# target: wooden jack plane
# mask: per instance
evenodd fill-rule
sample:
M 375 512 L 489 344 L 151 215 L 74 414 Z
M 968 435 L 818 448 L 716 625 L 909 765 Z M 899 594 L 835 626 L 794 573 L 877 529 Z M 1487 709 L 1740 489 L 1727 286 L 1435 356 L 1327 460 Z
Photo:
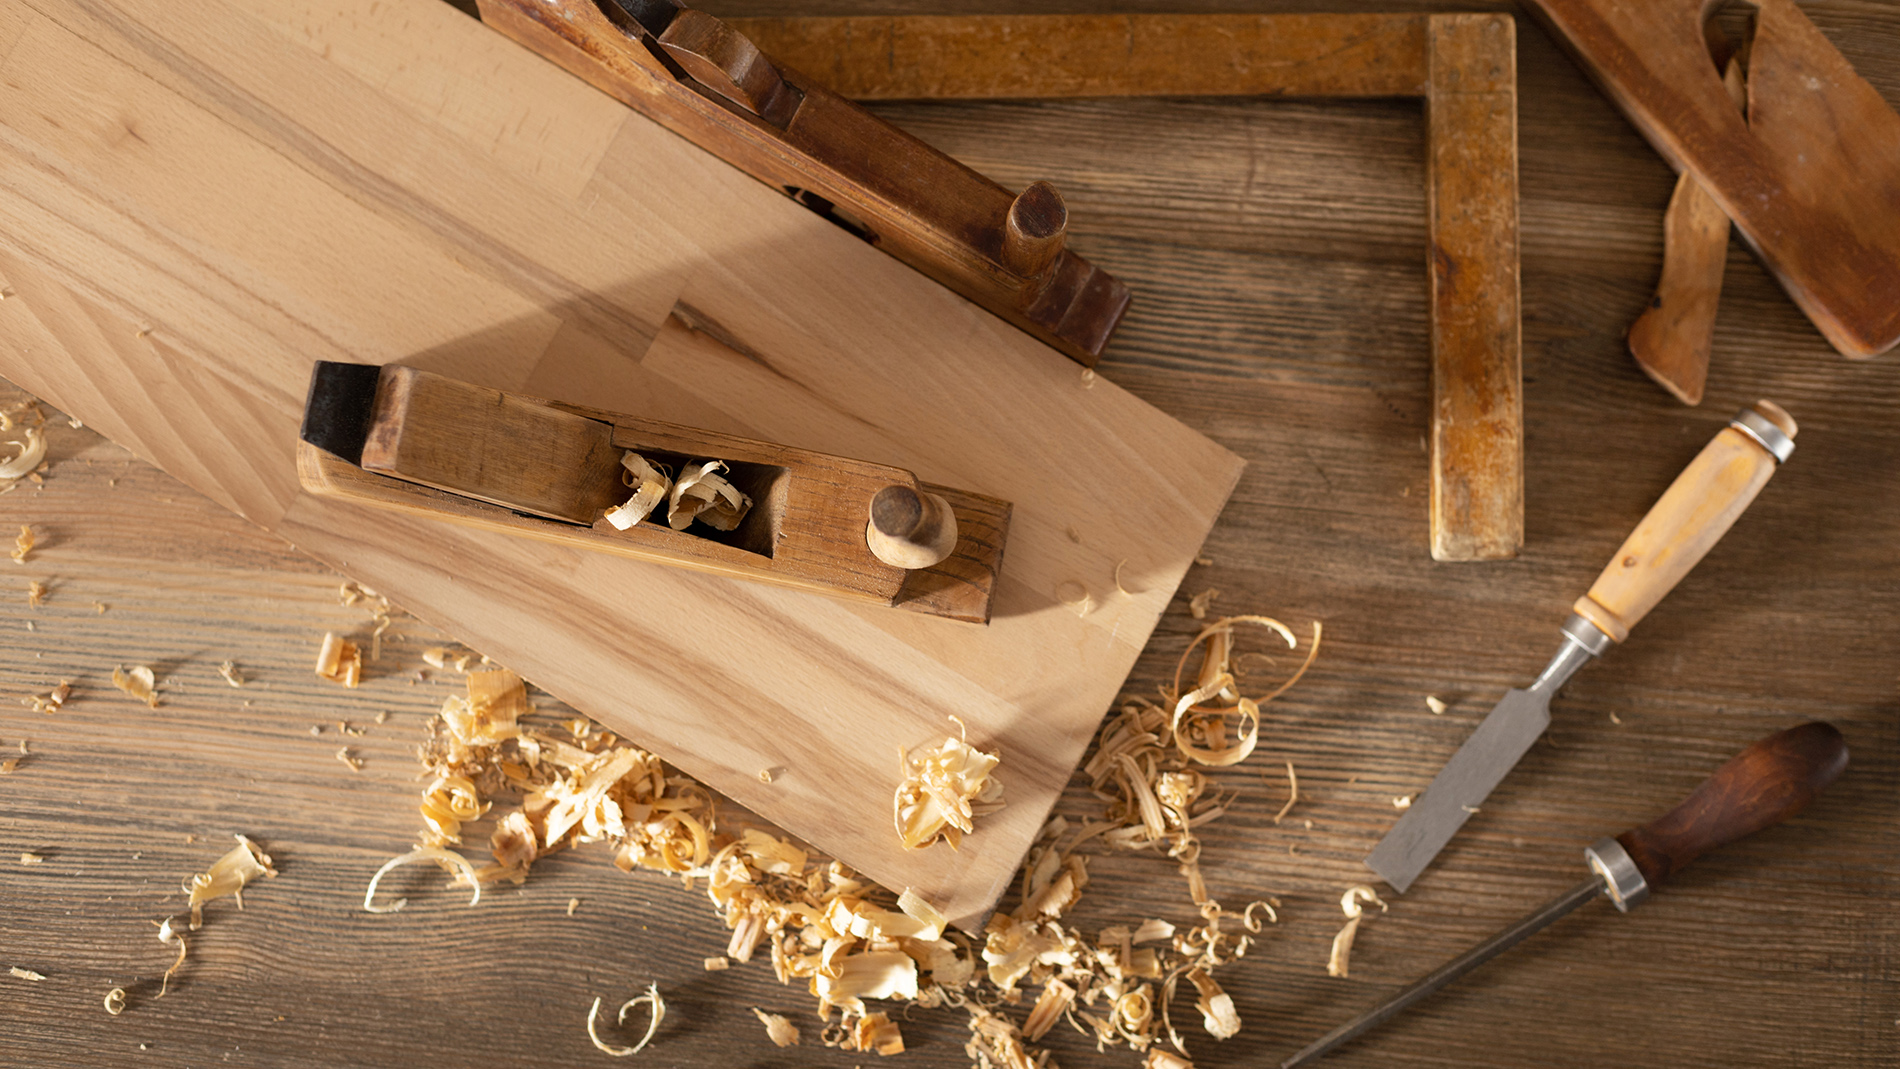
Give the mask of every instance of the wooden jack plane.
M 1066 248 L 1067 207 L 1052 185 L 1037 181 L 1017 195 L 793 70 L 777 65 L 732 26 L 673 0 L 478 0 L 481 20 L 650 118 L 786 194 L 1087 367 L 1095 364 L 1130 302 L 1127 286 Z
M 416 368 L 323 362 L 313 371 L 298 448 L 299 481 L 312 493 L 578 548 L 982 624 L 989 621 L 1012 505 L 991 497 L 922 482 L 903 469 L 709 431 L 498 391 Z M 608 514 L 637 493 L 625 478 L 630 454 L 687 482 L 687 471 L 719 461 L 722 481 L 749 505 L 727 528 L 699 522 L 669 525 L 665 501 L 622 529 Z

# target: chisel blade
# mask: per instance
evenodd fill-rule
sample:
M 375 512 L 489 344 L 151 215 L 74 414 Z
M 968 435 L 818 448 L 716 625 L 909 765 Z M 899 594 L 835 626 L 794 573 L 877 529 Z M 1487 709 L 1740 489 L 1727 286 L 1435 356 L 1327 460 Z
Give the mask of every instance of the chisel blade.
M 1398 892 L 1404 892 L 1550 724 L 1549 690 L 1535 687 L 1529 690 L 1512 689 L 1503 697 L 1366 859 L 1364 863 Z

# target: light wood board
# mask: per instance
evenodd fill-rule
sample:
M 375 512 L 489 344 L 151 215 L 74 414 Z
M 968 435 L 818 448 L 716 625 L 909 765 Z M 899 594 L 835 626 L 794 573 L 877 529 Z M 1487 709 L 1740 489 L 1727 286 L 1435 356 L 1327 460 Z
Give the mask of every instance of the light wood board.
M 717 788 L 888 885 L 918 887 L 960 922 L 977 921 L 1003 889 L 1239 476 L 1235 456 L 782 198 L 435 0 L 173 4 L 162 0 L 27 0 L 0 14 L 0 275 L 65 351 L 0 357 L 0 370 L 224 505 L 450 631 Z M 1006 498 L 1016 507 L 993 624 L 986 629 L 590 555 L 301 496 L 292 457 L 305 380 L 314 359 L 409 363 L 493 386 L 903 466 L 925 479 Z M 888 824 L 899 750 L 952 731 L 951 713 L 1002 753 L 1009 806 L 955 852 L 902 853 Z M 668 317 L 678 303 L 734 348 Z M 1063 603 L 1074 583 L 1091 592 L 1092 612 Z

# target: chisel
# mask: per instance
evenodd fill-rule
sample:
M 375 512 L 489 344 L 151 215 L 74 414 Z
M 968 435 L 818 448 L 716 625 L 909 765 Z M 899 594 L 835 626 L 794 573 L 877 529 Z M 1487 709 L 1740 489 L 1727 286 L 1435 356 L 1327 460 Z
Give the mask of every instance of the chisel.
M 1606 894 L 1622 913 L 1643 901 L 1653 889 L 1701 854 L 1783 821 L 1801 811 L 1847 767 L 1848 751 L 1841 735 L 1830 723 L 1808 722 L 1759 740 L 1720 768 L 1676 808 L 1652 823 L 1597 842 L 1583 852 L 1592 874 L 1588 879 L 1373 1009 L 1336 1030 L 1281 1063 L 1281 1069 L 1304 1065 L 1369 1031 L 1585 903 Z
M 1764 400 L 1740 412 L 1685 468 L 1642 520 L 1562 626 L 1564 645 L 1528 690 L 1510 689 L 1365 860 L 1365 864 L 1402 894 L 1550 724 L 1549 699 L 1582 666 L 1627 637 L 1631 628 L 1662 599 L 1728 530 L 1794 448 L 1796 423 L 1777 405 Z

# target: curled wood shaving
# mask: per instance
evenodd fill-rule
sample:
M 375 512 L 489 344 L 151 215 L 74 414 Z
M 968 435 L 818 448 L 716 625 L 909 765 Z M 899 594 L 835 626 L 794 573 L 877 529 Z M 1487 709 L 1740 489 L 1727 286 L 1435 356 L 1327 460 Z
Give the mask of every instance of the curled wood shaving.
M 717 472 L 728 469 L 723 461 L 707 460 L 686 464 L 670 492 L 668 525 L 675 530 L 683 530 L 696 520 L 718 530 L 729 531 L 736 529 L 752 506 L 753 501 Z
M 1054 595 L 1061 604 L 1074 608 L 1079 616 L 1086 617 L 1095 607 L 1095 602 L 1092 594 L 1086 585 L 1076 580 L 1067 580 L 1057 585 Z
M 1280 824 L 1282 819 L 1289 813 L 1298 800 L 1298 782 L 1296 773 L 1292 761 L 1287 761 L 1286 767 L 1289 783 L 1289 797 L 1281 808 L 1272 819 L 1275 825 Z
M 360 680 L 362 657 L 356 644 L 334 632 L 327 632 L 321 643 L 314 670 L 318 677 L 352 688 L 356 687 Z
M 218 667 L 218 674 L 233 688 L 240 688 L 244 686 L 245 680 L 240 674 L 234 661 L 225 660 Z
M 1349 959 L 1359 926 L 1364 917 L 1364 905 L 1377 905 L 1383 913 L 1388 908 L 1371 886 L 1357 885 L 1346 889 L 1341 900 L 1342 911 L 1348 919 L 1346 924 L 1334 938 L 1328 962 L 1328 975 L 1336 977 L 1347 977 L 1349 973 Z
M 103 1007 L 108 1014 L 116 1017 L 124 1012 L 127 994 L 124 988 L 114 987 L 107 992 L 103 1000 Z
M 581 903 L 581 899 L 577 897 L 571 897 L 568 902 L 565 913 L 569 917 L 574 916 L 576 911 Z
M 33 970 L 14 966 L 9 969 L 10 975 L 15 978 L 32 982 L 44 981 L 46 976 Z
M 156 709 L 160 705 L 155 686 L 155 677 L 151 668 L 139 664 L 128 671 L 121 666 L 115 667 L 112 677 L 112 681 L 116 687 L 127 694 L 144 702 L 151 708 Z
M 167 968 L 162 977 L 160 992 L 154 998 L 162 998 L 167 994 L 170 978 L 183 966 L 187 956 L 187 945 L 183 935 L 174 929 L 172 919 L 168 917 L 158 925 L 158 938 L 161 943 L 168 946 L 176 944 L 178 954 L 171 966 Z
M 365 912 L 382 914 L 398 912 L 406 906 L 407 898 L 400 898 L 388 906 L 378 906 L 374 904 L 375 893 L 382 878 L 389 872 L 401 866 L 423 860 L 434 861 L 445 869 L 453 869 L 471 888 L 470 907 L 478 905 L 481 895 L 481 886 L 473 866 L 460 855 L 437 846 L 423 846 L 391 859 L 378 869 L 366 889 L 363 905 Z
M 21 439 L 8 440 L 7 444 L 18 447 L 20 452 L 0 461 L 0 479 L 9 483 L 24 477 L 38 469 L 44 460 L 47 449 L 47 443 L 41 426 L 20 427 Z M 9 417 L 7 426 L 0 431 L 14 430 Z
M 29 582 L 27 591 L 28 607 L 37 609 L 43 605 L 48 591 L 47 587 L 41 582 L 35 580 Z
M 754 1006 L 752 1012 L 766 1028 L 768 1037 L 775 1046 L 782 1048 L 800 1044 L 801 1031 L 785 1017 L 777 1014 L 768 1013 Z
M 1045 986 L 1042 994 L 1021 1027 L 1024 1039 L 1031 1041 L 1039 1040 L 1067 1012 L 1074 1000 L 1076 993 L 1075 989 L 1061 980 L 1052 978 Z
M 667 499 L 672 483 L 667 474 L 636 452 L 624 452 L 621 462 L 624 469 L 621 480 L 634 491 L 627 502 L 605 510 L 604 517 L 616 530 L 628 530 L 648 517 L 655 507 Z
M 1187 977 L 1194 985 L 1198 994 L 1197 1007 L 1204 1016 L 1204 1026 L 1209 1033 L 1220 1039 L 1230 1038 L 1240 1030 L 1241 1023 L 1232 999 L 1213 978 L 1200 968 L 1188 970 Z
M 638 1043 L 631 1047 L 610 1047 L 599 1037 L 596 1027 L 602 1000 L 598 996 L 589 1011 L 587 1030 L 590 1038 L 596 1048 L 607 1054 L 618 1057 L 630 1056 L 645 1048 L 655 1035 L 665 1015 L 666 1005 L 656 986 L 650 984 L 646 993 L 622 1004 L 617 1014 L 616 1023 L 624 1024 L 626 1016 L 633 1007 L 643 1004 L 649 1006 L 650 1020 L 646 1033 Z
M 189 897 L 190 929 L 196 932 L 202 925 L 204 904 L 231 895 L 242 910 L 242 890 L 258 876 L 275 877 L 276 871 L 271 857 L 245 836 L 236 835 L 238 845 L 216 861 L 207 871 L 190 877 L 183 886 Z
M 1143 1069 L 1194 1069 L 1192 1061 L 1176 1053 L 1157 1048 L 1148 1052 L 1143 1064 Z
M 976 749 L 960 738 L 948 737 L 937 748 L 916 753 L 900 752 L 901 779 L 894 795 L 894 822 L 899 839 L 906 850 L 920 849 L 942 838 L 954 848 L 959 847 L 962 835 L 974 831 L 974 818 L 1002 808 L 1003 785 L 991 775 L 1000 762 L 999 755 Z
M 1183 755 L 1203 765 L 1232 766 L 1250 755 L 1258 744 L 1259 707 L 1273 700 L 1297 682 L 1312 663 L 1320 646 L 1321 626 L 1316 620 L 1306 659 L 1292 677 L 1275 690 L 1259 698 L 1248 698 L 1235 693 L 1230 661 L 1234 626 L 1247 623 L 1271 630 L 1296 649 L 1297 641 L 1285 625 L 1269 617 L 1249 615 L 1223 618 L 1207 626 L 1183 652 L 1176 666 L 1173 693 L 1180 695 L 1175 699 L 1168 732 Z M 1180 693 L 1187 662 L 1195 647 L 1206 646 L 1198 687 L 1184 694 Z M 1237 738 L 1231 744 L 1227 739 L 1227 718 L 1238 717 Z M 1230 704 L 1208 704 L 1217 698 Z

